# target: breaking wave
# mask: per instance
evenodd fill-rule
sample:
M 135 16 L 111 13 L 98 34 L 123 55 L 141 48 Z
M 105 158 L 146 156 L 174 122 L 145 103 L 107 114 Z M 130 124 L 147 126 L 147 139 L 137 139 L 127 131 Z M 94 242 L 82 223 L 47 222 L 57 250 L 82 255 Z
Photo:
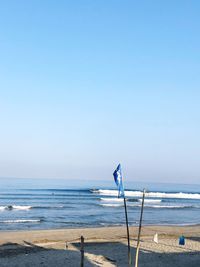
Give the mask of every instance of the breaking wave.
M 176 193 L 158 192 L 148 192 L 144 195 L 147 197 L 160 198 L 168 198 L 185 199 L 200 199 L 200 194 L 198 193 L 184 193 L 180 192 Z M 116 190 L 108 190 L 101 189 L 97 190 L 92 190 L 92 193 L 94 193 L 102 195 L 114 196 L 118 196 L 118 191 Z M 142 197 L 143 192 L 141 191 L 125 191 L 126 198 L 127 197 Z
M 160 199 L 144 199 L 144 203 L 160 203 L 163 201 Z M 139 202 L 142 202 L 142 199 L 138 199 Z
M 100 204 L 100 206 L 111 207 L 123 207 L 123 204 Z
M 37 223 L 42 221 L 39 219 L 17 219 L 15 220 L 10 220 L 0 221 L 0 223 L 8 224 L 17 223 Z
M 115 202 L 119 202 L 122 203 L 124 201 L 123 198 L 100 198 L 101 201 L 108 202 L 113 202 L 111 203 Z M 145 199 L 145 203 L 158 203 L 162 202 L 162 199 Z M 128 202 L 142 202 L 142 199 L 128 199 Z
M 157 209 L 186 209 L 193 208 L 200 209 L 200 205 L 154 205 L 146 204 L 145 203 L 144 208 Z M 106 204 L 102 203 L 104 204 L 100 204 L 100 206 L 107 207 L 121 207 L 125 206 L 123 204 L 105 203 Z M 127 206 L 130 207 L 136 208 L 141 207 L 141 204 L 128 204 L 127 202 Z
M 0 210 L 28 210 L 32 208 L 32 206 L 28 206 L 14 205 L 10 205 L 6 206 L 0 206 Z
M 123 202 L 123 198 L 100 198 L 101 201 L 112 202 Z
M 30 206 L 26 205 L 28 206 L 18 205 L 8 205 L 6 206 L 0 206 L 0 211 L 9 210 L 7 211 L 18 210 L 23 210 L 38 209 L 45 209 L 64 208 L 64 206 L 63 205 L 51 206 Z
M 200 206 L 194 205 L 146 205 L 143 207 L 148 208 L 154 208 L 163 209 L 161 208 L 166 209 L 181 209 L 196 208 L 200 208 Z

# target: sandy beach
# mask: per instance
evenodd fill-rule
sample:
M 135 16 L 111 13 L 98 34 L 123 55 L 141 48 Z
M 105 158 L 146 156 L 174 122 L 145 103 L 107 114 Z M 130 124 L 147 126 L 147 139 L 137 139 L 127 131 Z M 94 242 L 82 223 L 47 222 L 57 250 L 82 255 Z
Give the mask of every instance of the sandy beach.
M 60 266 L 80 266 L 80 236 L 83 235 L 85 239 L 85 266 L 128 266 L 127 261 L 127 254 L 126 231 L 125 227 L 107 227 L 103 228 L 71 229 L 47 230 L 23 231 L 16 231 L 0 232 L 0 267 L 35 266 L 51 267 Z M 139 266 L 182 266 L 198 266 L 200 263 L 200 226 L 184 226 L 180 227 L 174 226 L 145 226 L 142 232 L 141 245 L 139 259 Z M 130 227 L 131 241 L 131 250 L 133 261 L 132 267 L 134 265 L 134 260 L 136 244 L 137 231 L 136 227 Z M 185 246 L 178 245 L 178 237 L 183 234 L 186 238 L 186 242 Z M 153 236 L 157 231 L 159 243 L 153 242 Z

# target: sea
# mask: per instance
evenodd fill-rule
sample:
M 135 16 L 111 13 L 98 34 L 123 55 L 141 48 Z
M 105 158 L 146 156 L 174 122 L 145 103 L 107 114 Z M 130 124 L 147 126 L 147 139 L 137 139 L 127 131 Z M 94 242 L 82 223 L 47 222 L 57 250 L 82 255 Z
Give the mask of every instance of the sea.
M 76 181 L 68 179 L 48 179 L 0 178 L 0 231 L 10 230 L 47 229 L 93 227 L 118 226 L 125 225 L 125 219 L 123 199 L 118 198 L 118 194 L 113 180 L 105 181 L 82 181 L 84 180 Z M 140 214 L 142 199 L 142 191 L 145 187 L 146 193 L 144 205 L 143 224 L 148 225 L 156 224 L 159 225 L 195 225 L 200 224 L 200 185 L 156 183 L 130 181 L 125 183 L 129 225 L 138 225 Z

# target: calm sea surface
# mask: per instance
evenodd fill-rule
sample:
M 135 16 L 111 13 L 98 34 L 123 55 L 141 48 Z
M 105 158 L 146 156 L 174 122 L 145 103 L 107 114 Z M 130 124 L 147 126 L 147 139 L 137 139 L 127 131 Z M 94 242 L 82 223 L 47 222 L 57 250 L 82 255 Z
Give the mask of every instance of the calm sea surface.
M 92 181 L 78 181 L 74 183 L 71 181 L 62 179 L 7 179 L 1 178 L 0 201 L 0 230 L 44 229 L 55 228 L 67 228 L 120 225 L 124 225 L 125 221 L 123 204 L 122 200 L 117 198 L 117 192 L 113 181 L 102 182 Z M 139 216 L 141 204 L 141 190 L 145 187 L 148 191 L 146 196 L 144 212 L 144 224 L 179 224 L 183 225 L 188 224 L 200 224 L 200 185 L 185 185 L 130 182 L 126 184 L 127 189 L 126 193 L 130 225 L 137 225 L 139 220 Z

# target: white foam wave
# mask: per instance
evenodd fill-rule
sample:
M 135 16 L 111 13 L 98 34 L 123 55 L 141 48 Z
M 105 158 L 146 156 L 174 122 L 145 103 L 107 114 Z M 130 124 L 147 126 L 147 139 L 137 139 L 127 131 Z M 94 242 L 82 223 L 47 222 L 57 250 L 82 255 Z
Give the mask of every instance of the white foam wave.
M 163 201 L 160 199 L 146 199 L 145 198 L 144 203 L 159 203 Z M 142 199 L 138 199 L 139 202 L 142 202 Z
M 17 205 L 13 205 L 12 207 L 13 209 L 22 210 L 28 210 L 32 208 L 32 206 L 25 206 Z
M 40 220 L 36 219 L 30 220 L 32 219 L 19 219 L 15 220 L 10 220 L 0 221 L 0 223 L 33 223 L 40 222 Z
M 32 208 L 32 206 L 28 206 L 16 205 L 9 205 L 7 206 L 0 206 L 0 211 L 7 210 L 28 210 Z
M 42 208 L 49 209 L 64 208 L 64 206 L 63 205 L 49 206 L 36 206 L 20 205 L 10 205 L 6 206 L 0 206 L 0 211 L 9 210 L 9 211 L 16 210 L 28 210 L 34 208 Z
M 144 195 L 146 195 L 146 197 L 159 198 L 168 198 L 185 199 L 200 199 L 200 194 L 198 193 L 181 193 L 183 192 L 175 193 L 157 192 L 148 192 Z M 93 193 L 97 193 L 101 195 L 118 196 L 118 191 L 116 190 L 106 190 L 100 189 L 98 190 L 92 191 Z M 143 192 L 141 191 L 125 191 L 126 198 L 127 197 L 142 197 Z
M 178 209 L 195 208 L 200 208 L 200 206 L 198 205 L 155 205 L 145 204 L 144 206 L 145 208 L 162 209 Z M 109 207 L 123 207 L 123 204 L 110 203 L 106 204 L 108 203 L 104 204 L 100 204 L 100 206 Z M 127 206 L 130 207 L 140 208 L 141 206 L 141 204 L 139 204 L 127 203 Z
M 121 198 L 100 198 L 101 201 L 110 202 L 123 202 L 123 199 Z
M 124 205 L 122 204 L 100 204 L 101 206 L 110 207 L 122 207 Z
M 101 201 L 108 202 L 122 202 L 124 201 L 123 198 L 100 198 Z M 160 199 L 145 199 L 145 203 L 159 203 L 163 201 Z M 135 199 L 135 202 L 142 202 L 142 199 Z
M 179 209 L 192 208 L 196 206 L 188 205 L 145 205 L 146 208 L 157 208 L 162 209 L 160 208 L 169 209 Z

